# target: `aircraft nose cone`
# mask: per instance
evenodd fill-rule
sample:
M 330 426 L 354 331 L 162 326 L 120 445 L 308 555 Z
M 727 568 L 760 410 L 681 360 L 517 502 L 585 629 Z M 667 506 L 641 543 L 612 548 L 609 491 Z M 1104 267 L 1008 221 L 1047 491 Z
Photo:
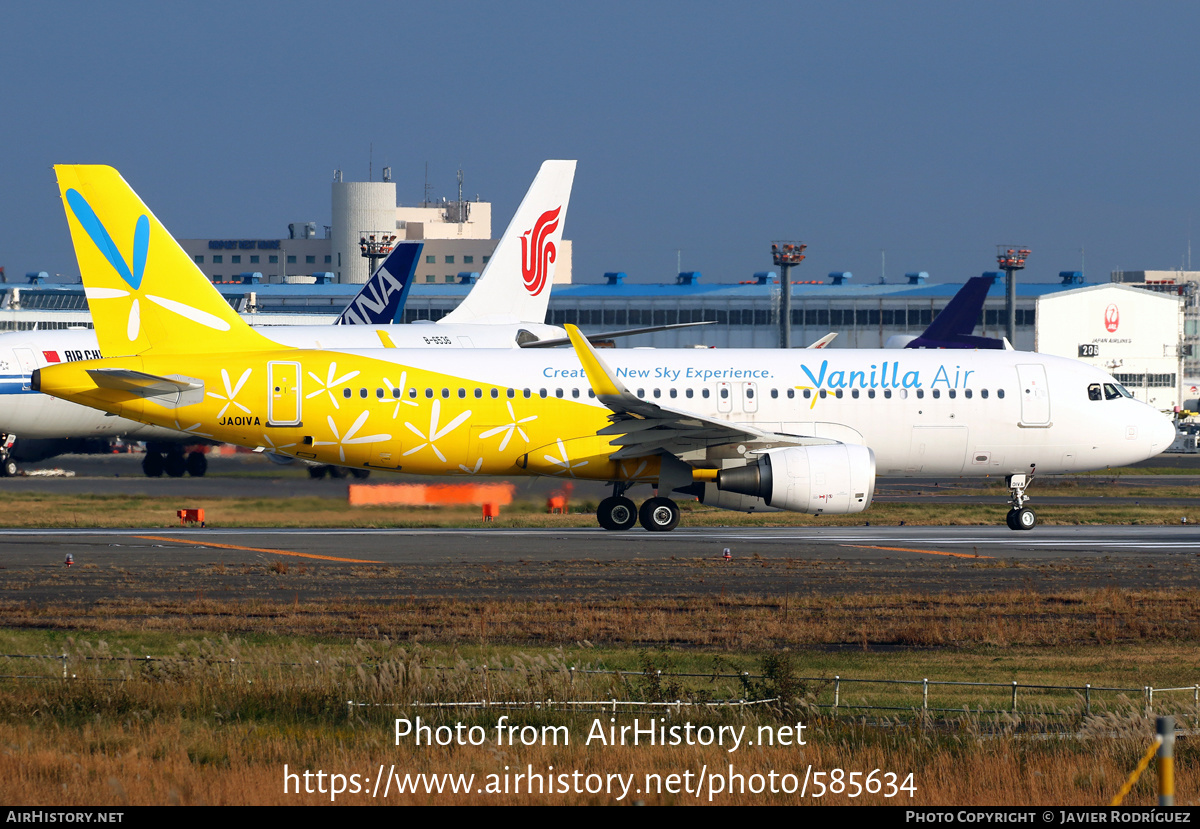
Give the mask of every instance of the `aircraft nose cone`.
M 1171 419 L 1156 413 L 1151 423 L 1147 424 L 1147 435 L 1150 439 L 1150 457 L 1163 452 L 1169 447 L 1176 437 L 1176 431 L 1174 423 Z

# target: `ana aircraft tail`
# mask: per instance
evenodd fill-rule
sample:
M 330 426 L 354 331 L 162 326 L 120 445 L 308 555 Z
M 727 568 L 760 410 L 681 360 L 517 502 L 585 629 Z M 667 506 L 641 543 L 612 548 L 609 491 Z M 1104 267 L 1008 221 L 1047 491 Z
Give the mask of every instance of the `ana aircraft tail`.
M 549 160 L 544 163 L 496 248 L 477 283 L 460 305 L 440 321 L 447 323 L 511 323 L 528 322 L 543 323 L 545 319 L 576 166 L 575 160 Z
M 416 265 L 423 247 L 423 242 L 399 242 L 338 318 L 334 324 L 391 324 L 403 307 L 414 280 Z
M 97 165 L 55 165 L 55 170 L 100 349 L 104 357 L 157 353 L 184 353 L 196 350 L 201 343 L 207 351 L 263 350 L 280 348 L 247 326 L 113 167 Z

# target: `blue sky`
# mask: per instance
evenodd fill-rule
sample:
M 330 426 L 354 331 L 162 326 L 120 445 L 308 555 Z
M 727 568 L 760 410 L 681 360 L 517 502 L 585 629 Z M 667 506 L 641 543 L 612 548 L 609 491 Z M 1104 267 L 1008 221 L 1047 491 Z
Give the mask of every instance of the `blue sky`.
M 329 222 L 329 182 L 336 167 L 350 180 L 366 180 L 372 143 L 375 173 L 390 164 L 403 204 L 421 199 L 426 161 L 436 197 L 454 195 L 456 169 L 465 169 L 466 192 L 494 202 L 493 232 L 500 233 L 543 158 L 580 159 L 566 233 L 575 243 L 575 281 L 598 281 L 605 270 L 626 270 L 635 281 L 670 281 L 680 249 L 684 269 L 704 271 L 706 281 L 735 281 L 770 266 L 769 242 L 777 238 L 806 240 L 810 255 L 793 278 L 820 279 L 830 270 L 853 270 L 855 282 L 878 282 L 884 249 L 890 282 L 909 270 L 927 270 L 935 281 L 956 281 L 994 267 L 995 243 L 1018 242 L 1033 248 L 1026 279 L 1046 282 L 1085 259 L 1089 280 L 1106 280 L 1111 269 L 1174 268 L 1186 264 L 1189 233 L 1196 234 L 1200 269 L 1195 38 L 1200 28 L 1200 5 L 1180 3 L 630 3 L 391 3 L 27 3 L 0 0 L 4 77 L 0 87 L 0 260 L 13 280 L 29 270 L 77 272 L 52 172 L 54 162 L 105 163 L 117 166 L 176 237 L 279 237 L 291 221 Z

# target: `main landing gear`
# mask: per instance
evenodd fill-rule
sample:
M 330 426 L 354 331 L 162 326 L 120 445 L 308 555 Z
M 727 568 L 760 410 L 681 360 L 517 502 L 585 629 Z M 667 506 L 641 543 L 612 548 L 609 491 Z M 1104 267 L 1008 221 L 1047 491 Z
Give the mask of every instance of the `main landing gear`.
M 1033 471 L 1028 475 L 1022 473 L 1010 475 L 1006 480 L 1011 493 L 1009 503 L 1011 507 L 1006 517 L 1006 522 L 1009 528 L 1015 531 L 1031 530 L 1036 526 L 1037 520 L 1035 512 L 1024 506 L 1029 497 L 1024 493 L 1032 481 Z
M 664 532 L 672 530 L 679 524 L 680 512 L 676 503 L 668 497 L 654 497 L 645 501 L 639 510 L 632 500 L 624 496 L 625 486 L 621 484 L 614 484 L 614 495 L 601 501 L 597 510 L 597 520 L 604 529 L 612 531 L 621 531 L 631 529 L 635 523 L 640 523 L 646 530 L 654 532 Z

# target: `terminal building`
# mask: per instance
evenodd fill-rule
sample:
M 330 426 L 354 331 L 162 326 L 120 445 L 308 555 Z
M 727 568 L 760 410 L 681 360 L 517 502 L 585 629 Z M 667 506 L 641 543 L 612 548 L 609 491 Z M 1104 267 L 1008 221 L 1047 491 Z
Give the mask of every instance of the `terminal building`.
M 1185 311 L 1191 298 L 1178 290 L 1144 290 L 1127 283 L 1084 284 L 1078 272 L 1066 272 L 1053 282 L 1022 281 L 1017 288 L 1015 348 L 1080 359 L 1109 371 L 1139 398 L 1163 410 L 1178 408 L 1197 394 L 1184 395 L 1184 378 L 1196 338 L 1185 334 Z M 697 272 L 687 272 L 667 284 L 629 283 L 622 273 L 607 273 L 600 281 L 554 285 L 546 322 L 557 325 L 573 323 L 589 334 L 626 328 L 696 322 L 706 325 L 617 339 L 618 347 L 660 347 L 775 348 L 779 342 L 780 287 L 776 273 L 764 272 L 742 282 L 708 282 Z M 957 283 L 928 284 L 925 273 L 915 273 L 899 284 L 852 285 L 848 274 L 839 273 L 822 282 L 799 282 L 792 285 L 792 342 L 800 348 L 834 331 L 834 348 L 882 348 L 893 335 L 920 335 L 963 284 Z M 354 283 L 274 284 L 254 282 L 216 285 L 234 308 L 255 325 L 331 323 L 358 290 Z M 81 285 L 8 286 L 0 293 L 0 331 L 91 326 Z M 408 296 L 403 322 L 436 321 L 453 309 L 472 287 L 473 274 L 456 275 L 456 282 L 417 282 Z M 1006 325 L 1003 278 L 992 285 L 974 334 L 1002 338 Z

